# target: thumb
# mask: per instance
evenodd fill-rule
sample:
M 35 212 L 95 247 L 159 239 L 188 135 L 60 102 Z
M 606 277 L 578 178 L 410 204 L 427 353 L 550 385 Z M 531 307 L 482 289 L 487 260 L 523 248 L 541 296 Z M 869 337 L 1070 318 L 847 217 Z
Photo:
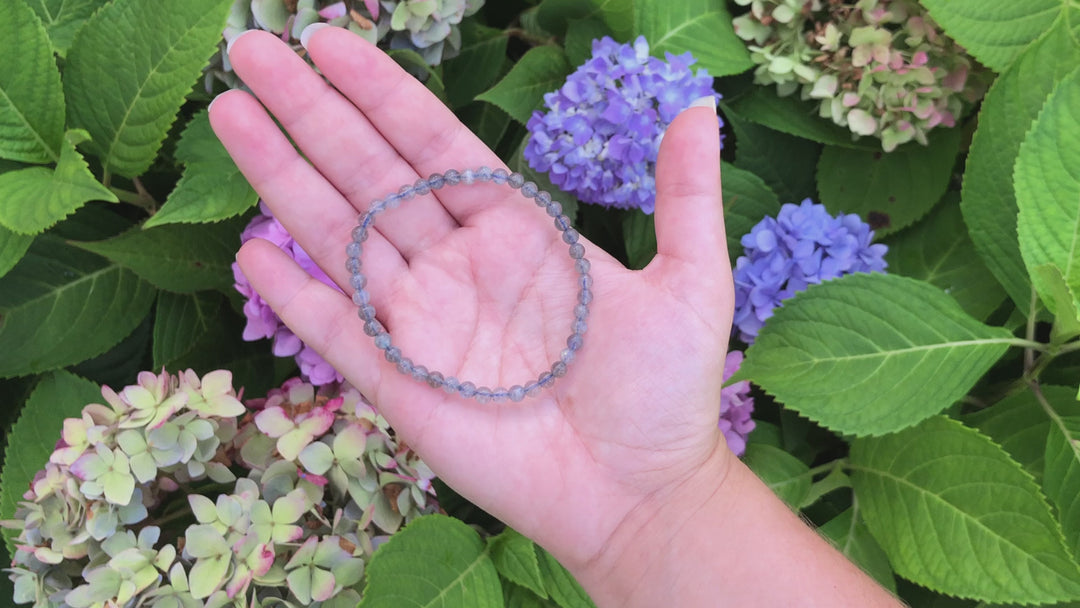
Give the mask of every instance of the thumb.
M 659 258 L 672 258 L 685 263 L 711 268 L 730 266 L 726 243 L 721 190 L 719 129 L 717 124 L 715 98 L 705 97 L 698 100 L 676 117 L 667 129 L 660 147 L 656 169 L 656 199 L 655 222 Z

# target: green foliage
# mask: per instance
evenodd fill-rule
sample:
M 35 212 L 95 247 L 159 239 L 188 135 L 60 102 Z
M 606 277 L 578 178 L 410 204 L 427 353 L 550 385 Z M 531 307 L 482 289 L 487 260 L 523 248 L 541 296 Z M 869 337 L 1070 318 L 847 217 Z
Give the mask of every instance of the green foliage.
M 722 76 L 741 73 L 753 66 L 747 48 L 735 34 L 731 17 L 726 8 L 725 3 L 719 0 L 685 0 L 677 3 L 666 0 L 634 0 L 635 31 L 647 39 L 652 54 L 658 57 L 664 57 L 666 52 L 680 54 L 690 51 L 697 61 L 695 67 L 707 69 L 712 76 Z
M 634 0 L 545 0 L 540 4 L 537 14 L 538 23 L 544 30 L 562 36 L 574 21 L 598 18 L 614 33 L 615 39 L 624 42 L 630 40 L 636 32 L 634 30 L 634 20 L 635 4 Z
M 43 163 L 58 160 L 64 132 L 64 104 L 59 72 L 53 60 L 48 34 L 41 22 L 27 5 L 19 1 L 10 3 L 0 24 L 0 55 L 9 59 L 0 63 L 0 158 L 36 163 Z M 10 60 L 19 56 L 19 61 Z
M 1062 133 L 1080 132 L 1080 68 L 1059 82 L 1020 148 L 1015 167 L 1015 191 L 1019 211 L 1017 228 L 1021 252 L 1037 291 L 1044 297 L 1053 288 L 1041 279 L 1046 275 L 1031 272 L 1033 268 L 1049 264 L 1060 270 L 1066 286 L 1073 296 L 1072 303 L 1062 302 L 1059 310 L 1053 310 L 1058 315 L 1068 314 L 1073 319 L 1080 308 L 1080 247 L 1080 138 L 1060 137 Z
M 851 463 L 855 492 L 867 525 L 886 553 L 897 573 L 921 585 L 948 594 L 991 602 L 1016 603 L 1047 603 L 1080 599 L 1080 569 L 1066 550 L 1059 527 L 1032 478 L 999 447 L 978 432 L 948 418 L 934 417 L 913 428 L 883 437 L 858 439 L 852 444 Z
M 1069 2 L 1058 0 L 1028 0 L 1024 2 L 1013 2 L 1009 0 L 922 0 L 933 19 L 943 26 L 948 34 L 963 46 L 983 64 L 999 72 L 1003 71 L 1034 41 L 1055 23 L 1074 23 L 1074 28 L 1080 27 L 1080 10 Z
M 501 576 L 515 584 L 525 587 L 544 599 L 548 597 L 536 547 L 533 542 L 511 528 L 507 528 L 503 532 L 489 540 L 489 548 L 494 565 Z
M 3 277 L 24 255 L 33 240 L 33 236 L 16 233 L 0 226 L 0 277 Z
M 834 431 L 859 435 L 878 435 L 904 429 L 942 410 L 967 393 L 983 373 L 1002 355 L 1012 338 L 1008 331 L 984 325 L 967 316 L 953 300 L 931 285 L 903 277 L 878 274 L 854 274 L 809 288 L 783 304 L 758 336 L 736 378 L 752 380 L 790 408 Z
M 248 183 L 211 129 L 207 112 L 201 112 L 189 122 L 176 145 L 175 158 L 186 166 L 183 175 L 161 208 L 144 224 L 144 228 L 173 223 L 211 222 L 233 217 L 242 213 L 256 204 L 258 197 L 254 190 Z
M 396 607 L 406 605 L 441 607 L 472 606 L 479 608 L 502 606 L 502 593 L 497 572 L 483 541 L 476 532 L 460 521 L 444 516 L 432 515 L 415 520 L 378 549 L 367 569 L 367 586 L 360 608 Z
M 163 291 L 158 297 L 153 330 L 153 368 L 161 368 L 190 352 L 202 337 L 206 335 L 220 312 L 223 301 L 222 296 L 213 292 L 203 292 L 192 294 L 177 294 Z
M 53 50 L 61 56 L 65 55 L 74 37 L 75 33 L 92 14 L 101 7 L 107 4 L 109 0 L 24 0 L 34 11 L 44 24 L 52 44 Z
M 102 402 L 101 388 L 95 384 L 61 369 L 42 376 L 29 397 L 20 416 L 8 436 L 0 482 L 0 519 L 9 520 L 14 517 L 17 505 L 25 491 L 29 489 L 36 473 L 43 468 L 48 461 L 58 435 L 57 421 L 70 417 L 78 417 L 85 403 Z M 13 552 L 12 539 L 17 535 L 13 530 L 3 529 L 3 537 L 9 554 Z
M 13 231 L 24 234 L 37 234 L 52 226 L 90 200 L 117 202 L 117 197 L 94 178 L 85 161 L 74 147 L 87 138 L 85 131 L 74 130 L 67 133 L 55 170 L 38 167 L 32 167 L 0 174 L 0 222 Z
M 1065 21 L 1059 21 L 1049 32 L 1026 49 L 995 82 L 988 92 L 979 115 L 979 127 L 973 139 L 963 183 L 962 204 L 964 219 L 976 248 L 990 270 L 1017 304 L 1026 310 L 1030 297 L 1030 284 L 1020 252 L 1017 235 L 1017 207 L 1012 181 L 1013 169 L 1020 146 L 1055 84 L 1080 62 L 1080 45 Z
M 826 146 L 819 160 L 817 171 L 820 200 L 832 214 L 855 213 L 867 219 L 879 237 L 895 232 L 913 223 L 926 214 L 940 200 L 948 185 L 960 142 L 959 129 L 933 130 L 928 147 L 914 142 L 906 144 L 889 154 L 884 154 L 880 151 L 861 150 L 834 146 Z
M 889 264 L 888 272 L 921 280 L 937 287 L 954 298 L 968 314 L 977 319 L 984 320 L 999 306 L 1006 295 L 1003 289 L 976 253 L 966 231 L 956 193 L 943 201 L 921 221 L 886 240 L 889 248 L 886 258 Z
M 86 147 L 100 158 L 106 168 L 126 177 L 137 177 L 151 165 L 186 95 L 198 78 L 204 65 L 216 48 L 231 1 L 227 0 L 196 0 L 170 5 L 167 11 L 156 0 L 115 0 L 94 14 L 84 27 L 80 28 L 68 52 L 64 80 L 64 89 L 71 124 L 88 130 L 93 140 Z
M 541 107 L 544 94 L 558 89 L 572 69 L 563 51 L 559 47 L 543 46 L 533 48 L 518 61 L 506 76 L 493 87 L 477 96 L 476 99 L 489 102 L 500 108 L 521 124 L 526 124 L 533 111 Z
M 853 507 L 846 510 L 820 527 L 819 532 L 832 542 L 835 547 L 886 588 L 895 593 L 896 583 L 887 555 L 870 533 L 858 510 Z
M 756 87 L 749 92 L 728 100 L 725 105 L 742 118 L 777 131 L 816 142 L 834 146 L 870 150 L 878 150 L 877 144 L 866 144 L 854 141 L 854 136 L 850 131 L 831 122 L 818 118 L 813 106 L 793 96 L 779 97 L 773 89 L 762 87 Z
M 797 203 L 806 198 L 817 198 L 815 168 L 823 147 L 815 142 L 765 127 L 740 117 L 727 110 L 727 106 L 721 102 L 727 122 L 731 124 L 736 136 L 735 157 L 735 166 L 759 177 L 778 197 L 780 203 Z
M 21 262 L 0 280 L 0 378 L 42 372 L 78 362 L 103 352 L 129 334 L 148 312 L 153 299 L 154 288 L 136 275 L 95 255 L 89 255 L 51 236 L 44 236 L 37 239 Z
M 809 494 L 812 480 L 807 465 L 797 458 L 777 447 L 758 444 L 749 444 L 743 457 L 744 463 L 769 486 L 771 490 L 792 508 L 800 508 Z
M 483 26 L 471 21 L 466 21 L 461 24 L 462 45 L 460 55 L 443 63 L 443 79 L 446 84 L 447 101 L 451 107 L 456 108 L 470 103 L 481 93 L 493 85 L 498 78 L 506 60 L 507 36 L 500 30 Z

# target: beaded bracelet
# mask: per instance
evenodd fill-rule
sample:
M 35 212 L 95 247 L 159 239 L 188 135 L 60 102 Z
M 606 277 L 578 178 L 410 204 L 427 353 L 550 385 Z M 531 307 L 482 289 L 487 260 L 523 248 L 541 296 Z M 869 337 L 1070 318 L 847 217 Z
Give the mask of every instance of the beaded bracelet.
M 584 257 L 585 249 L 579 241 L 579 233 L 571 227 L 570 219 L 562 213 L 562 206 L 533 182 L 525 180 L 523 175 L 485 166 L 478 169 L 451 170 L 422 179 L 372 203 L 367 212 L 360 216 L 358 225 L 352 232 L 352 241 L 346 247 L 346 268 L 351 274 L 350 283 L 354 291 L 352 299 L 359 308 L 359 316 L 364 322 L 364 333 L 374 339 L 376 347 L 384 351 L 385 358 L 396 365 L 398 371 L 432 387 L 485 403 L 489 401 L 500 402 L 508 400 L 518 402 L 527 396 L 534 396 L 566 374 L 568 366 L 582 346 L 590 304 L 593 298 L 590 262 Z M 553 218 L 555 227 L 561 231 L 578 275 L 579 291 L 570 335 L 558 359 L 536 379 L 521 385 L 491 389 L 428 369 L 403 356 L 399 348 L 393 346 L 390 335 L 376 318 L 376 311 L 366 288 L 367 280 L 361 270 L 362 243 L 368 238 L 368 231 L 378 214 L 418 195 L 424 195 L 443 187 L 487 181 L 507 185 L 519 191 L 526 199 L 532 199 Z

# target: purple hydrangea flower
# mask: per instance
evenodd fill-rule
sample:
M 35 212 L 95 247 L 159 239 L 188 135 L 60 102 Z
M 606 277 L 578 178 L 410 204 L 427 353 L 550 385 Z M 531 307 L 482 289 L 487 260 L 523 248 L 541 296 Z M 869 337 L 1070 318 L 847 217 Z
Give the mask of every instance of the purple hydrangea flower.
M 248 342 L 264 338 L 273 338 L 272 352 L 279 357 L 293 356 L 300 368 L 302 376 L 316 387 L 345 380 L 339 373 L 316 352 L 292 332 L 252 287 L 237 263 L 233 263 L 234 286 L 247 300 L 243 307 L 247 321 L 242 338 Z M 290 255 L 295 261 L 313 277 L 340 291 L 337 286 L 293 239 L 264 203 L 260 203 L 260 215 L 255 216 L 241 234 L 241 243 L 256 238 L 267 240 Z
M 719 427 L 724 435 L 729 448 L 737 456 L 742 456 L 745 451 L 747 437 L 756 425 L 751 416 L 755 404 L 750 394 L 750 381 L 741 381 L 721 389 L 721 405 Z M 724 382 L 737 372 L 743 360 L 743 353 L 739 351 L 731 351 L 726 356 L 723 376 Z
M 689 67 L 696 61 L 689 52 L 680 55 L 666 54 L 666 62 L 651 56 L 644 36 L 629 44 L 619 44 L 608 37 L 593 41 L 593 56 L 571 74 L 560 89 L 544 96 L 547 113 L 535 112 L 526 125 L 531 135 L 524 151 L 524 157 L 533 169 L 548 174 L 553 184 L 586 202 L 621 208 L 637 208 L 652 214 L 655 204 L 655 165 L 661 139 L 671 121 L 694 100 L 711 95 L 720 98 L 712 89 L 712 77 L 703 69 L 693 74 Z M 718 127 L 724 125 L 718 116 Z
M 746 253 L 737 259 L 734 275 L 735 289 L 735 312 L 734 323 L 743 342 L 752 343 L 764 323 L 784 300 L 814 284 L 855 272 L 883 272 L 887 265 L 883 257 L 888 247 L 883 244 L 872 244 L 873 230 L 855 214 L 831 216 L 824 206 L 805 199 L 800 205 L 784 204 L 776 218 L 766 217 L 740 240 Z

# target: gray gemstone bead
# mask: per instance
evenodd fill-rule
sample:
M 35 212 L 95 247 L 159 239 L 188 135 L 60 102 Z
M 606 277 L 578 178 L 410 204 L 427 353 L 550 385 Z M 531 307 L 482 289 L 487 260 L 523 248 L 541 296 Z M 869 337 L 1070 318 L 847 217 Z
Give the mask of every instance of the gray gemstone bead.
M 388 362 L 392 363 L 398 363 L 401 358 L 401 352 L 399 348 L 391 346 L 384 351 L 384 356 Z
M 366 276 L 362 274 L 352 274 L 350 277 L 350 286 L 354 289 L 362 289 L 366 286 L 367 282 Z
M 575 243 L 569 246 L 569 254 L 571 258 L 575 259 L 580 259 L 584 257 L 585 250 L 583 245 L 580 243 Z
M 568 365 L 568 364 L 572 362 L 575 357 L 576 351 L 571 349 L 563 349 L 560 354 L 560 361 Z
M 582 289 L 579 293 L 578 299 L 579 303 L 587 305 L 593 300 L 593 295 L 591 291 L 586 289 Z
M 473 382 L 465 381 L 460 384 L 459 388 L 459 392 L 461 396 L 467 398 L 471 398 L 476 395 L 477 389 Z
M 444 380 L 443 374 L 437 371 L 431 371 L 427 378 L 427 383 L 430 387 L 438 389 L 438 388 L 442 388 Z
M 447 185 L 454 186 L 459 184 L 461 180 L 461 173 L 455 169 L 451 169 L 445 172 L 444 177 Z
M 555 218 L 559 217 L 562 213 L 563 209 L 561 204 L 556 201 L 552 201 L 547 204 L 545 208 L 546 212 L 550 217 Z
M 443 385 L 442 387 L 445 392 L 450 393 L 454 393 L 459 391 L 461 384 L 457 378 L 453 376 L 449 376 L 444 378 Z
M 499 185 L 504 185 L 507 181 L 509 176 L 509 172 L 501 168 L 497 168 L 492 173 L 492 182 Z
M 360 307 L 360 316 L 367 321 L 375 320 L 376 313 L 375 308 L 369 304 Z
M 582 289 L 591 289 L 593 282 L 591 275 L 584 274 L 579 277 L 579 287 Z
M 563 232 L 562 237 L 563 241 L 568 244 L 572 244 L 576 243 L 579 239 L 579 234 L 575 229 L 569 228 Z
M 550 371 L 546 371 L 541 373 L 537 381 L 538 385 L 542 388 L 548 388 L 555 382 L 555 377 Z
M 398 198 L 402 201 L 406 201 L 412 199 L 416 194 L 412 186 L 407 185 L 401 187 L 398 192 Z
M 583 320 L 587 318 L 589 314 L 589 310 L 587 305 L 579 304 L 575 306 L 574 310 L 575 320 Z
M 414 366 L 410 358 L 405 357 L 401 357 L 397 362 L 397 368 L 400 373 L 411 375 Z
M 491 389 L 482 386 L 477 388 L 475 392 L 474 396 L 477 401 L 481 403 L 487 403 L 491 398 Z
M 569 336 L 566 343 L 569 349 L 573 351 L 579 350 L 583 344 L 583 336 L 579 333 L 575 332 Z
M 552 201 L 552 197 L 548 192 L 544 191 L 539 191 L 533 198 L 538 206 L 545 207 L 549 205 Z
M 417 195 L 425 195 L 430 192 L 430 188 L 426 179 L 421 178 L 416 181 L 414 186 L 414 190 Z
M 397 208 L 400 204 L 402 200 L 399 195 L 395 193 L 395 194 L 388 195 L 384 201 L 384 205 L 385 209 L 392 209 Z
M 588 273 L 591 267 L 591 263 L 585 259 L 578 259 L 575 263 L 575 268 L 580 274 L 584 274 Z
M 523 185 L 525 183 L 525 179 L 523 175 L 516 172 L 512 172 L 509 176 L 507 180 L 507 184 L 511 187 L 516 189 L 520 189 Z
M 360 257 L 362 251 L 362 247 L 360 243 L 356 242 L 350 242 L 346 247 L 346 255 L 349 257 Z
M 492 169 L 486 166 L 481 166 L 476 172 L 476 177 L 477 181 L 488 181 L 492 179 L 493 172 Z
M 585 333 L 587 329 L 587 323 L 583 320 L 577 318 L 572 325 L 572 330 L 573 334 L 580 335 Z
M 365 322 L 363 330 L 365 334 L 373 338 L 380 335 L 384 334 L 385 330 L 381 323 L 377 320 L 372 319 Z
M 387 207 L 387 203 L 385 199 L 381 199 L 373 202 L 370 206 L 365 219 L 365 226 L 369 226 L 374 220 L 374 216 L 384 211 Z
M 526 392 L 523 386 L 515 385 L 510 388 L 508 392 L 509 397 L 511 401 L 515 402 L 519 402 L 523 400 Z
M 364 239 L 368 238 L 366 236 L 367 230 L 360 226 L 356 226 L 352 231 L 351 235 L 354 242 L 363 242 L 363 238 Z
M 422 382 L 426 382 L 428 375 L 428 371 L 426 367 L 422 365 L 413 365 L 411 372 L 411 376 L 415 379 Z
M 566 363 L 560 360 L 552 364 L 551 371 L 552 376 L 557 378 L 562 377 L 567 373 L 567 367 Z
M 360 306 L 370 303 L 370 294 L 365 290 L 358 288 L 354 292 L 352 296 L 352 300 L 355 305 Z M 358 277 L 363 279 L 362 275 L 353 275 L 352 279 Z
M 554 225 L 560 230 L 565 232 L 571 228 L 571 224 L 569 218 L 564 215 L 560 215 L 554 219 Z
M 377 348 L 381 350 L 385 350 L 391 346 L 391 340 L 389 334 L 385 333 L 378 333 L 374 338 L 374 342 Z
M 461 172 L 460 177 L 461 183 L 468 185 L 473 184 L 476 178 L 475 171 L 471 169 L 467 169 Z
M 428 177 L 427 182 L 428 187 L 432 190 L 436 190 L 443 187 L 446 183 L 446 179 L 443 174 L 435 173 Z
M 535 183 L 530 181 L 525 181 L 521 187 L 521 192 L 523 196 L 531 198 L 535 196 L 540 191 Z
M 537 395 L 541 392 L 541 387 L 538 381 L 529 381 L 523 388 L 526 396 L 533 397 Z
M 353 274 L 360 273 L 362 265 L 360 258 L 347 258 L 346 262 L 345 267 L 347 271 Z
M 493 402 L 498 403 L 503 402 L 509 399 L 509 393 L 508 389 L 502 387 L 498 387 L 492 391 L 491 398 Z

